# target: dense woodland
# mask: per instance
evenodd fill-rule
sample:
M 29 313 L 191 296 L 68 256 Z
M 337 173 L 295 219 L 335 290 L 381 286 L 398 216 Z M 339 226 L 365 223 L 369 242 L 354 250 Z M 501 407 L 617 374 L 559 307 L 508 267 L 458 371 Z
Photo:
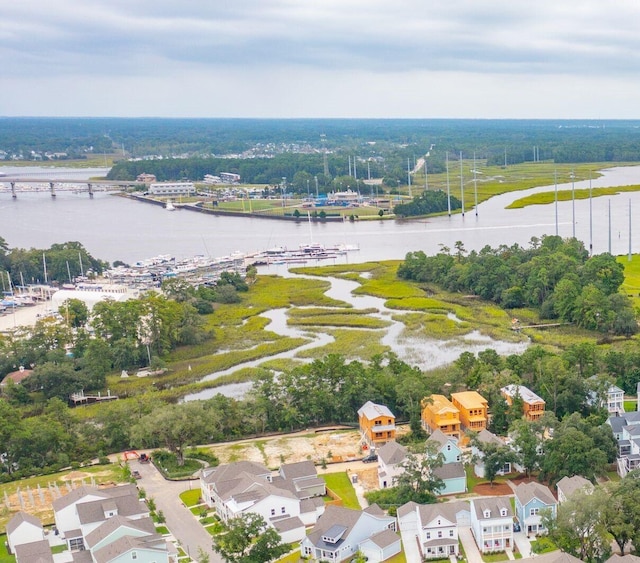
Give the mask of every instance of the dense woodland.
M 201 180 L 204 175 L 223 171 L 240 173 L 246 183 L 277 184 L 285 177 L 291 182 L 296 173 L 303 172 L 323 179 L 323 152 L 328 152 L 329 174 L 332 178 L 348 173 L 347 156 L 358 156 L 358 178 L 366 178 L 370 166 L 372 177 L 386 177 L 388 186 L 406 182 L 408 166 L 413 167 L 417 158 L 429 153 L 428 170 L 434 173 L 444 172 L 446 153 L 454 161 L 462 152 L 467 159 L 474 154 L 489 165 L 507 165 L 525 162 L 551 160 L 561 163 L 640 161 L 640 129 L 635 121 L 500 120 L 298 119 L 285 120 L 245 119 L 5 118 L 0 120 L 0 151 L 10 160 L 14 155 L 30 160 L 33 152 L 66 152 L 69 158 L 88 158 L 114 153 L 122 158 L 162 157 L 163 161 L 144 160 L 139 164 L 118 164 L 112 173 L 112 179 L 133 179 L 140 171 L 153 173 L 163 180 Z
M 470 293 L 494 302 L 507 309 L 530 307 L 536 308 L 544 319 L 556 319 L 610 335 L 631 336 L 638 331 L 636 316 L 630 299 L 618 291 L 625 277 L 623 266 L 611 255 L 603 254 L 590 257 L 583 244 L 575 239 L 562 239 L 556 236 L 546 236 L 539 240 L 535 238 L 527 250 L 517 245 L 494 248 L 487 246 L 478 252 L 467 253 L 462 243 L 457 243 L 455 249 L 444 248 L 436 256 L 427 256 L 421 251 L 408 254 L 397 273 L 401 278 L 421 282 L 434 283 L 451 291 Z

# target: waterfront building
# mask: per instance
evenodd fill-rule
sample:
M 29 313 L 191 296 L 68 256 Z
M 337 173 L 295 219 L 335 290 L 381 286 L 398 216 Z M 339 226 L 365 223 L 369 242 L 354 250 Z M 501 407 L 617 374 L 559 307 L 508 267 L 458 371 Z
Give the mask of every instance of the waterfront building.
M 193 183 L 189 182 L 172 182 L 168 183 L 151 183 L 149 187 L 149 194 L 156 196 L 174 196 L 183 195 L 187 196 L 195 194 L 195 187 Z

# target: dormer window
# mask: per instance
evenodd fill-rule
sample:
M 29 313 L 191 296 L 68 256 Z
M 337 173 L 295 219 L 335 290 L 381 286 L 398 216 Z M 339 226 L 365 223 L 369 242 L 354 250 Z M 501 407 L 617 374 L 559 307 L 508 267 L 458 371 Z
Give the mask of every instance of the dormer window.
M 500 512 L 500 515 L 504 517 L 508 516 L 507 515 L 507 510 L 506 508 L 502 508 Z
M 485 509 L 483 514 L 484 518 L 490 518 L 491 516 L 491 511 L 489 509 Z

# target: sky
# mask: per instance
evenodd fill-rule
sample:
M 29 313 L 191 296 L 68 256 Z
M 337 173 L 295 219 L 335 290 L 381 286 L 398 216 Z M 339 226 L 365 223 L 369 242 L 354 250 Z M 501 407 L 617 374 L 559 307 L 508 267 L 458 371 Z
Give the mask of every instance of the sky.
M 0 3 L 0 116 L 244 117 L 501 118 L 640 119 L 640 2 L 636 0 L 539 0 L 535 2 L 514 0 L 182 0 L 8 0 Z

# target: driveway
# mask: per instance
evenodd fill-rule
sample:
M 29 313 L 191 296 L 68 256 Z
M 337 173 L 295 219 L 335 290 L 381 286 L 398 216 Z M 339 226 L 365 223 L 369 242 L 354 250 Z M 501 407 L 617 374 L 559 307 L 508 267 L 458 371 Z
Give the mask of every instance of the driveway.
M 522 532 L 514 532 L 513 536 L 514 538 L 514 542 L 517 547 L 523 558 L 528 558 L 532 556 L 531 545 L 530 541 L 525 532 L 521 531 Z
M 470 527 L 464 526 L 459 526 L 458 533 L 466 555 L 467 563 L 483 563 L 482 557 L 476 544 Z
M 422 560 L 418 546 L 417 538 L 417 529 L 401 530 L 402 543 L 407 563 L 420 563 Z
M 142 476 L 137 481 L 138 486 L 145 490 L 147 498 L 153 498 L 158 511 L 162 511 L 166 519 L 166 525 L 183 549 L 192 559 L 197 560 L 199 547 L 208 555 L 210 563 L 223 563 L 221 556 L 213 551 L 211 535 L 198 523 L 195 517 L 183 504 L 179 497 L 180 493 L 191 488 L 199 487 L 199 481 L 166 481 L 152 463 L 142 464 L 137 461 L 130 461 L 129 465 L 132 470 L 138 470 Z

